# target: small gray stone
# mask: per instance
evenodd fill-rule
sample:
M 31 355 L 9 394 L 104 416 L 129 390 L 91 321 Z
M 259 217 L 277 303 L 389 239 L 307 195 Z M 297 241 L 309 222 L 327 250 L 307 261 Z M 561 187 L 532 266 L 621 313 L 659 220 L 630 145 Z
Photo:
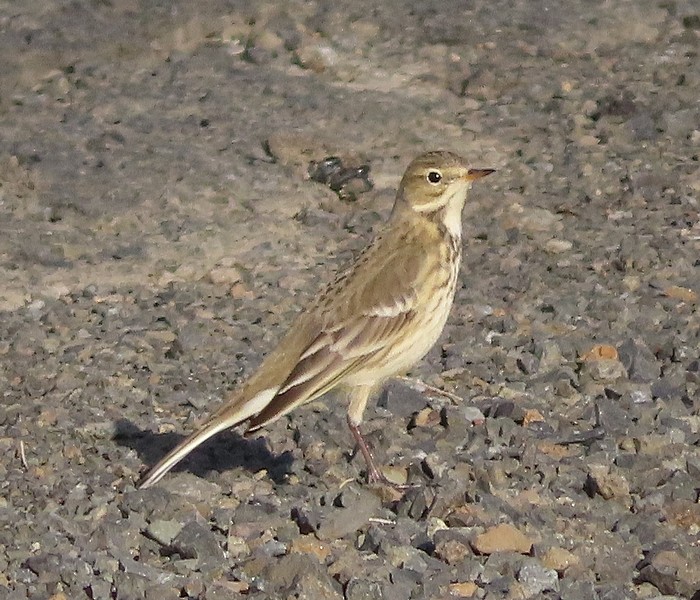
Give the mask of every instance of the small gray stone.
M 111 582 L 113 575 L 119 568 L 119 561 L 111 556 L 102 555 L 98 555 L 93 564 L 93 571 L 103 577 L 106 581 Z
M 474 555 L 468 538 L 466 534 L 452 528 L 450 529 L 440 530 L 435 533 L 434 542 L 435 547 L 434 552 L 434 556 L 450 565 L 457 565 L 465 559 Z
M 697 591 L 682 589 L 678 589 L 685 587 L 678 578 L 683 573 L 689 573 L 689 562 L 674 550 L 662 549 L 657 551 L 652 551 L 643 563 L 639 571 L 639 580 L 651 583 L 663 594 L 679 594 Z M 696 571 L 694 585 L 700 585 L 700 579 Z
M 427 399 L 425 395 L 397 380 L 391 380 L 386 385 L 377 403 L 378 406 L 387 410 L 397 417 L 404 418 L 409 418 L 412 414 L 421 410 L 427 405 Z
M 343 600 L 343 595 L 336 582 L 327 575 L 315 572 L 305 572 L 295 581 L 295 585 L 290 588 L 288 597 L 295 598 L 299 600 L 317 600 L 322 598 L 329 600 Z
M 659 399 L 670 399 L 680 395 L 681 391 L 681 385 L 676 381 L 667 377 L 663 377 L 653 382 L 651 386 L 651 392 L 653 397 Z
M 319 538 L 328 540 L 340 538 L 366 526 L 370 518 L 377 515 L 381 508 L 381 499 L 374 491 L 368 488 L 351 488 L 355 490 L 355 495 L 348 492 L 343 494 L 343 500 L 346 505 L 342 508 L 332 508 L 321 522 L 318 531 Z
M 114 597 L 135 600 L 145 598 L 146 588 L 150 587 L 151 583 L 148 579 L 141 575 L 124 571 L 120 571 L 115 573 L 113 586 L 110 595 Z
M 597 494 L 607 500 L 611 499 L 615 499 L 622 502 L 627 506 L 631 506 L 630 488 L 629 483 L 622 474 L 608 465 L 594 465 L 589 465 L 589 470 L 586 482 L 584 487 L 587 493 L 592 497 Z
M 634 404 L 645 404 L 650 402 L 653 400 L 651 387 L 647 385 L 645 386 L 636 387 L 628 389 L 625 395 L 629 395 L 629 400 Z
M 518 357 L 516 362 L 518 367 L 524 374 L 528 375 L 536 373 L 539 367 L 540 362 L 538 358 L 534 355 L 530 353 L 523 353 Z
M 111 594 L 112 586 L 110 577 L 110 581 L 96 579 L 89 583 L 85 590 L 86 594 L 90 595 L 87 597 L 97 598 L 109 598 Z
M 657 124 L 652 115 L 647 111 L 642 111 L 637 114 L 627 121 L 626 125 L 633 134 L 633 139 L 636 141 L 652 140 L 658 137 Z
M 121 569 L 124 573 L 141 577 L 153 583 L 164 584 L 169 584 L 182 578 L 174 573 L 161 570 L 153 567 L 140 561 L 137 561 L 127 555 L 120 555 L 118 558 Z
M 525 597 L 531 597 L 546 591 L 559 591 L 559 580 L 556 570 L 546 568 L 537 561 L 532 561 L 527 561 L 520 569 L 518 573 L 517 578 L 525 592 Z
M 181 558 L 222 561 L 224 560 L 224 553 L 216 537 L 210 529 L 195 521 L 188 522 L 173 540 L 170 549 L 173 553 L 179 554 Z
M 613 359 L 599 359 L 586 361 L 582 364 L 580 373 L 582 380 L 589 378 L 595 382 L 613 382 L 627 377 L 627 373 L 623 365 L 619 360 Z
M 355 577 L 348 582 L 345 588 L 345 596 L 346 600 L 378 600 L 384 597 L 382 592 L 382 588 L 381 584 L 375 581 L 371 581 L 361 577 Z
M 562 366 L 565 362 L 560 346 L 555 342 L 551 340 L 545 340 L 539 347 L 539 359 L 538 372 L 545 372 L 557 369 Z
M 183 527 L 182 523 L 172 520 L 161 520 L 157 519 L 150 523 L 146 530 L 149 536 L 150 536 L 161 545 L 169 545 L 175 537 L 179 534 Z
M 255 553 L 256 555 L 260 555 L 270 557 L 283 556 L 287 551 L 287 547 L 284 543 L 274 539 L 272 539 L 264 543 L 260 546 L 256 548 Z
M 643 340 L 629 338 L 618 347 L 619 359 L 627 371 L 627 374 L 630 381 L 641 383 L 648 383 L 656 380 L 660 375 L 660 363 Z
M 391 543 L 383 543 L 381 549 L 381 555 L 385 557 L 392 566 L 414 571 L 422 574 L 427 568 L 426 556 L 424 552 L 410 546 L 395 545 Z
M 273 586 L 273 589 L 281 589 L 290 593 L 294 591 L 298 593 L 301 589 L 300 582 L 303 580 L 307 586 L 306 592 L 315 591 L 319 593 L 318 598 L 336 598 L 338 593 L 333 582 L 316 558 L 309 555 L 292 553 L 281 557 L 277 561 L 272 561 L 268 558 L 264 557 L 260 559 L 264 565 L 260 579 L 267 586 Z M 305 594 L 304 598 L 315 598 Z M 282 596 L 287 597 L 288 593 Z

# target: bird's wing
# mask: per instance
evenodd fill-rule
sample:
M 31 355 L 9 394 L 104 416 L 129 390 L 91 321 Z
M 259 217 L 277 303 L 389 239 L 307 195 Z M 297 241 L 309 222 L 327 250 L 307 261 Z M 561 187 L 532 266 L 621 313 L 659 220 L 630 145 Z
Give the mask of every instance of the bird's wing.
M 291 371 L 268 404 L 248 421 L 250 432 L 271 422 L 299 405 L 319 397 L 353 374 L 363 369 L 375 355 L 394 343 L 406 325 L 413 321 L 418 297 L 415 285 L 425 264 L 419 254 L 397 251 L 387 256 L 385 261 L 372 260 L 356 263 L 359 271 L 352 271 L 339 279 L 340 284 L 335 289 L 332 285 L 326 294 L 331 300 L 322 314 L 319 332 L 303 349 Z

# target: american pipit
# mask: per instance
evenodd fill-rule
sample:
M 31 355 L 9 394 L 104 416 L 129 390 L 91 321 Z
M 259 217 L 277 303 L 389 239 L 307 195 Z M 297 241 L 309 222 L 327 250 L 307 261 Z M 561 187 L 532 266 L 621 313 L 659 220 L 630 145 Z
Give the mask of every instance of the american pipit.
M 471 169 L 463 158 L 448 152 L 429 152 L 418 157 L 409 165 L 402 179 L 391 215 L 383 229 L 347 269 L 340 272 L 336 277 L 295 320 L 288 333 L 241 388 L 233 393 L 219 410 L 196 431 L 170 452 L 142 478 L 138 486 L 145 489 L 160 480 L 172 467 L 203 442 L 223 430 L 245 422 L 247 434 L 267 425 L 298 406 L 315 399 L 336 387 L 344 390 L 349 400 L 347 421 L 352 434 L 367 463 L 369 481 L 387 483 L 359 429 L 368 399 L 388 378 L 406 371 L 429 351 L 442 332 L 453 301 L 461 258 L 461 215 L 472 181 L 493 173 L 493 169 Z

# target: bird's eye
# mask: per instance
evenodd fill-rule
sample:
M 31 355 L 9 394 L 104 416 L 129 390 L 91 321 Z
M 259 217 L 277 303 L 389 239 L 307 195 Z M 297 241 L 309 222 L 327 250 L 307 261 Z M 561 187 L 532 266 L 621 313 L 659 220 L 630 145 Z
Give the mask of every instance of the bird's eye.
M 428 182 L 434 185 L 439 183 L 442 179 L 442 175 L 439 171 L 435 170 L 432 170 L 428 172 L 427 177 Z

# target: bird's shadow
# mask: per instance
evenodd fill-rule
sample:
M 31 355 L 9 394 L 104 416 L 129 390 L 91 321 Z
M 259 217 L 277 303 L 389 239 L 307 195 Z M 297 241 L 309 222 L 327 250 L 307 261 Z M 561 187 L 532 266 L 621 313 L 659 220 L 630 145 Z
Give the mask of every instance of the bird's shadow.
M 231 430 L 227 430 L 218 434 L 192 451 L 187 457 L 173 467 L 172 472 L 187 471 L 204 479 L 211 470 L 226 471 L 240 467 L 253 473 L 265 469 L 275 483 L 283 483 L 291 472 L 291 466 L 294 460 L 291 452 L 287 451 L 277 455 L 269 451 L 264 438 L 248 439 Z M 176 433 L 157 434 L 149 430 L 143 430 L 127 419 L 121 419 L 115 423 L 114 441 L 119 445 L 134 449 L 149 468 L 186 437 Z

